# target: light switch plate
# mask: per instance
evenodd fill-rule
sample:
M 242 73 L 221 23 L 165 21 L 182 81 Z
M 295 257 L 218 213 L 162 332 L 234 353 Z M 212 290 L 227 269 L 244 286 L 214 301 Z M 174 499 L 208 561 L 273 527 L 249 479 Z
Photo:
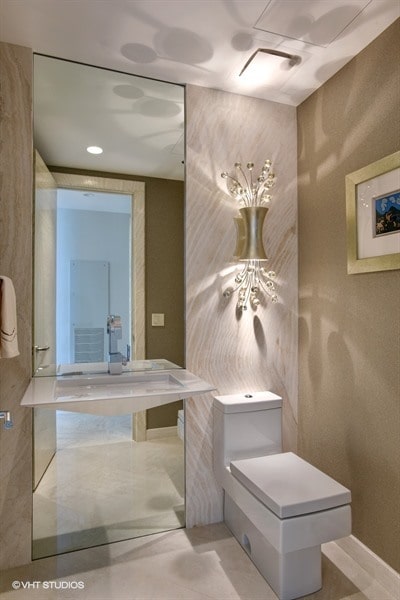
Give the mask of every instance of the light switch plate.
M 152 313 L 152 326 L 155 327 L 163 327 L 165 324 L 164 317 L 165 317 L 164 313 Z

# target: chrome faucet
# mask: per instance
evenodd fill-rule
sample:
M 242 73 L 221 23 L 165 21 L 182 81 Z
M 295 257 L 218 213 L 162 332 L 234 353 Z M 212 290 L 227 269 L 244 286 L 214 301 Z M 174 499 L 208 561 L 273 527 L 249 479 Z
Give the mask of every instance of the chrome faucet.
M 108 315 L 107 320 L 107 333 L 109 336 L 109 349 L 108 372 L 111 374 L 122 374 L 122 365 L 126 365 L 129 358 L 129 345 L 127 348 L 127 356 L 122 355 L 122 353 L 118 351 L 118 340 L 122 339 L 122 330 L 121 317 L 117 315 Z
M 0 411 L 0 419 L 4 419 L 4 427 L 5 429 L 9 429 L 13 427 L 13 422 L 11 418 L 11 414 L 10 411 Z

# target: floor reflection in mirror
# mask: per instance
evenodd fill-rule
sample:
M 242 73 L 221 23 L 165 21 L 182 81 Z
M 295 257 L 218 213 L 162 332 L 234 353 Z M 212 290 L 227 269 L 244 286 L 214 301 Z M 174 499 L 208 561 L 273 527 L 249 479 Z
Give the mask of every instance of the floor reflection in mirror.
M 131 427 L 132 415 L 105 417 L 57 411 L 57 450 L 33 495 L 34 510 L 33 527 L 33 559 L 39 558 L 183 527 L 185 523 L 184 500 L 184 448 L 182 440 L 177 436 L 160 437 L 142 442 L 132 441 Z

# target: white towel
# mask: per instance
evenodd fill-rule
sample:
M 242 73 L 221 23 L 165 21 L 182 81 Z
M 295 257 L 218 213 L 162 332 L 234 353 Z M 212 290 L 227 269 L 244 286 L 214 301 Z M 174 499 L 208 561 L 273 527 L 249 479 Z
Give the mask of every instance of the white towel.
M 13 284 L 10 278 L 4 276 L 0 276 L 0 358 L 11 358 L 19 355 L 17 335 L 16 297 Z

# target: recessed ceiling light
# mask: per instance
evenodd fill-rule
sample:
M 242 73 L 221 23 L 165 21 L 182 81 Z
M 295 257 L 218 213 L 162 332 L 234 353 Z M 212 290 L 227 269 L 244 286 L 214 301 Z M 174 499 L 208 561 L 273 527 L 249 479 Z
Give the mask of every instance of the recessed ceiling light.
M 101 147 L 95 146 L 91 146 L 87 147 L 87 152 L 91 153 L 92 154 L 99 154 L 103 153 L 103 149 Z

